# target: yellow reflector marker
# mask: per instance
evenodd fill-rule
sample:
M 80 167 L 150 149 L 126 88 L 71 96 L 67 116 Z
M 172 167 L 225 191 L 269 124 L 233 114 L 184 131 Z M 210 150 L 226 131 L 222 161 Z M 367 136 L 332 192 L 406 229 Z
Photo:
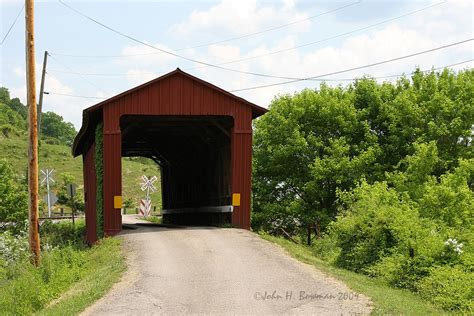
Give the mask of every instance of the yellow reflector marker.
M 232 205 L 235 206 L 240 206 L 240 193 L 234 193 L 232 196 Z
M 114 208 L 117 209 L 121 209 L 122 207 L 122 196 L 114 196 Z

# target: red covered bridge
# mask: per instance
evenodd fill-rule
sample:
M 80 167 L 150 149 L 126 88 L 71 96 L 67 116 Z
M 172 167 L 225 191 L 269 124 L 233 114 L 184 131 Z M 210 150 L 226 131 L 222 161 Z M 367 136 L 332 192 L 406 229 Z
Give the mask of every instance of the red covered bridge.
M 251 164 L 252 142 L 252 120 L 268 111 L 211 84 L 177 69 L 172 72 L 85 109 L 83 113 L 83 124 L 74 142 L 73 156 L 83 155 L 84 184 L 86 211 L 87 240 L 90 244 L 97 240 L 97 206 L 101 204 L 103 211 L 103 230 L 106 235 L 115 235 L 122 230 L 121 209 L 122 176 L 121 157 L 140 156 L 151 158 L 160 166 L 161 172 L 164 221 L 182 224 L 207 224 L 219 222 L 229 222 L 238 227 L 248 229 L 250 224 Z M 103 177 L 96 172 L 96 152 L 102 152 Z M 102 150 L 96 151 L 97 133 L 101 133 Z M 99 191 L 98 180 L 103 182 Z M 98 191 L 103 199 L 97 199 Z

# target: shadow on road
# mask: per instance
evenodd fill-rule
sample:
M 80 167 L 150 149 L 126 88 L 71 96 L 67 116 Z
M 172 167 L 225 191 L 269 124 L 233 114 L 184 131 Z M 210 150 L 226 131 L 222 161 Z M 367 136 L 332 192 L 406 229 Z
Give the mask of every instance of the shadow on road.
M 119 234 L 135 234 L 155 232 L 165 232 L 171 230 L 209 230 L 230 229 L 225 227 L 207 226 L 187 226 L 166 224 L 146 223 L 128 223 L 122 225 L 122 232 Z

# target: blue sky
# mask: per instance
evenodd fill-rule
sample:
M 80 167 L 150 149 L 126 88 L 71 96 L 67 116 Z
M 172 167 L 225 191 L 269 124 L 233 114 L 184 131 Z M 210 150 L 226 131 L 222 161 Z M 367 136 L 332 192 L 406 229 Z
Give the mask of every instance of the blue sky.
M 226 65 L 230 68 L 279 76 L 308 77 L 359 66 L 421 51 L 473 37 L 473 5 L 471 1 L 313 1 L 295 0 L 273 1 L 239 0 L 203 1 L 64 1 L 68 4 L 105 24 L 145 42 L 170 51 L 217 41 L 263 30 L 310 17 L 349 4 L 353 4 L 341 10 L 273 31 L 228 42 L 192 49 L 178 50 L 180 55 L 210 63 L 220 63 L 258 55 L 268 56 Z M 284 81 L 280 79 L 258 77 L 197 65 L 185 60 L 161 53 L 106 30 L 70 10 L 56 1 L 37 1 L 35 15 L 38 86 L 43 52 L 47 49 L 52 55 L 48 63 L 45 90 L 54 93 L 106 98 L 179 67 L 225 89 L 231 90 Z M 357 77 L 365 74 L 384 76 L 411 72 L 417 66 L 424 69 L 452 64 L 474 58 L 473 41 L 455 47 L 391 63 L 328 77 L 332 79 Z M 0 85 L 8 87 L 13 96 L 25 101 L 24 48 L 24 20 L 22 15 L 0 50 Z M 80 98 L 51 94 L 44 97 L 44 111 L 53 110 L 80 127 L 82 109 L 101 100 Z M 266 108 L 275 95 L 297 91 L 306 87 L 317 88 L 318 82 L 302 82 L 235 93 Z M 23 1 L 0 0 L 1 12 L 0 34 L 2 38 L 23 5 Z M 440 4 L 412 15 L 344 36 L 280 53 L 267 55 L 272 52 L 323 39 L 378 23 L 438 3 Z M 453 68 L 460 69 L 474 66 L 471 62 Z M 329 84 L 348 84 L 332 80 Z M 67 55 L 92 56 L 96 57 L 76 57 Z M 80 72 L 82 76 L 69 72 Z

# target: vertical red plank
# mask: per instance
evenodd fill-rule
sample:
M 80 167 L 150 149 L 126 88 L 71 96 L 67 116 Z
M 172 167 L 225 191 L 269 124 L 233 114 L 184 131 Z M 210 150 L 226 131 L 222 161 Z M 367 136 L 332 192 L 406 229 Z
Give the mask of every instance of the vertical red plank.
M 112 236 L 118 234 L 121 230 L 121 209 L 114 209 L 114 196 L 121 196 L 122 177 L 121 176 L 121 135 L 119 123 L 120 113 L 113 108 L 114 103 L 104 107 L 103 113 L 104 117 L 104 135 L 103 144 L 104 176 L 103 180 L 104 200 L 104 232 L 106 236 Z
M 231 162 L 232 168 L 231 172 L 232 182 L 232 193 L 236 193 L 240 194 L 240 206 L 235 206 L 233 215 L 232 216 L 232 224 L 238 227 L 246 229 L 250 229 L 250 203 L 251 181 L 251 151 L 252 129 L 240 129 L 245 126 L 246 126 L 244 121 L 250 119 L 251 121 L 251 112 L 249 108 L 248 111 L 238 111 L 237 114 L 234 118 L 234 128 L 232 129 L 231 148 Z

